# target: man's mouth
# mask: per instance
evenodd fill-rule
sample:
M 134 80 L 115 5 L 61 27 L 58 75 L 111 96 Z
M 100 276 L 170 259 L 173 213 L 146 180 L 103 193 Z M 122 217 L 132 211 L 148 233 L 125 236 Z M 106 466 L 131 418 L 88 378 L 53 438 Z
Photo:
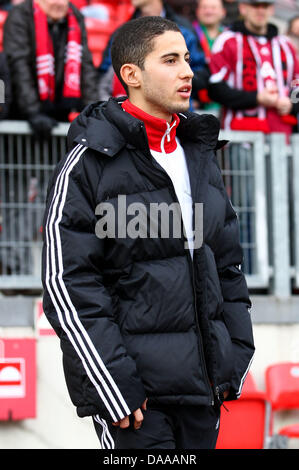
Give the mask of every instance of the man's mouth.
M 191 94 L 192 86 L 190 85 L 186 85 L 182 86 L 177 90 L 181 97 L 186 98 L 184 99 L 190 98 Z

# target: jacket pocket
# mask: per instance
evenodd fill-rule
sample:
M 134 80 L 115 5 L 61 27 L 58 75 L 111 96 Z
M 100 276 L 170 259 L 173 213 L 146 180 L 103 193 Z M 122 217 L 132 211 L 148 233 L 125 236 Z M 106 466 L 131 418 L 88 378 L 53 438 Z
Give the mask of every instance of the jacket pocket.
M 211 341 L 212 339 L 215 361 L 215 367 L 214 372 L 215 386 L 230 381 L 234 366 L 233 361 L 233 347 L 231 339 L 228 331 L 225 324 L 222 320 L 219 319 L 211 321 Z

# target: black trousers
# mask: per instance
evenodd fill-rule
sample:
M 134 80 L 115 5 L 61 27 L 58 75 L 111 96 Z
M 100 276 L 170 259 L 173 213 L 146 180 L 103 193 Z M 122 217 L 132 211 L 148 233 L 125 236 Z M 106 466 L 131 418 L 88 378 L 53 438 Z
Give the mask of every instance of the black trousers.
M 109 423 L 102 419 L 97 415 L 93 417 L 95 429 L 103 449 L 211 449 L 215 448 L 219 431 L 220 411 L 219 406 L 160 406 L 150 407 L 145 411 L 142 410 L 144 419 L 140 429 L 135 430 L 133 426 L 133 415 L 130 416 L 130 426 L 125 429 L 113 426 Z

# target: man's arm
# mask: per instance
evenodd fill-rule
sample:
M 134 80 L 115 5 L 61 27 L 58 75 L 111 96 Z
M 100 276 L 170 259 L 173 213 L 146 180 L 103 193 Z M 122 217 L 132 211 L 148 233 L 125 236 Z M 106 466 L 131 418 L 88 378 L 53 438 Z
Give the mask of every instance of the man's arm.
M 78 416 L 84 416 L 97 414 L 113 422 L 118 422 L 142 406 L 146 398 L 142 382 L 137 373 L 135 361 L 127 354 L 117 321 L 117 299 L 112 290 L 105 283 L 102 270 L 104 256 L 104 240 L 99 239 L 95 233 L 95 226 L 97 221 L 95 216 L 96 190 L 101 177 L 98 159 L 85 147 L 77 145 L 58 165 L 48 190 L 47 203 L 44 221 L 44 238 L 42 274 L 44 290 L 44 312 L 60 338 L 65 376 L 69 392 L 73 403 L 77 408 Z
M 291 107 L 287 111 L 296 116 L 299 114 L 299 59 L 298 54 L 296 50 L 290 40 L 286 38 L 287 43 L 289 48 L 290 48 L 293 58 L 293 77 L 291 85 L 290 94 L 289 99 L 290 97 L 290 103 L 289 107 Z
M 25 12 L 22 4 L 14 7 L 10 12 L 4 26 L 4 36 L 3 34 L 4 49 L 9 67 L 11 80 L 15 93 L 14 99 L 17 103 L 19 108 L 26 117 L 40 112 L 41 108 L 36 83 L 36 79 L 33 75 L 32 70 L 32 63 L 35 63 L 35 52 L 31 47 L 30 29 L 31 23 L 29 25 L 27 12 Z
M 211 78 L 208 85 L 208 92 L 210 99 L 222 105 L 227 108 L 235 110 L 242 110 L 254 108 L 257 106 L 257 91 L 250 92 L 236 89 L 228 85 L 225 81 L 213 82 L 211 82 Z
M 223 319 L 230 335 L 233 346 L 234 354 L 234 368 L 232 377 L 230 383 L 227 388 L 229 388 L 228 400 L 239 398 L 242 390 L 243 384 L 251 364 L 255 348 L 254 343 L 250 313 L 251 303 L 246 282 L 245 277 L 240 268 L 243 258 L 243 252 L 240 243 L 238 219 L 229 199 L 224 186 L 221 175 L 219 181 L 221 182 L 223 193 L 226 200 L 226 214 L 224 228 L 220 231 L 215 254 L 215 258 L 224 302 Z M 216 157 L 215 156 L 215 163 L 220 173 L 220 170 Z

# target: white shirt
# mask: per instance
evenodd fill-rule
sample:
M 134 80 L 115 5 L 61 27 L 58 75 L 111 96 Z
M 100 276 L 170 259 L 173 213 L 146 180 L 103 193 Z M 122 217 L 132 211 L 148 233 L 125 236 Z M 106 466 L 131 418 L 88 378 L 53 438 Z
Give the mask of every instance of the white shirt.
M 193 233 L 192 220 L 193 216 L 192 201 L 189 174 L 186 162 L 184 150 L 176 137 L 177 146 L 176 150 L 170 153 L 158 152 L 151 149 L 151 154 L 167 173 L 171 179 L 180 205 L 186 237 L 188 241 L 189 248 L 191 256 L 193 257 Z M 163 150 L 163 146 L 161 146 L 161 150 Z

